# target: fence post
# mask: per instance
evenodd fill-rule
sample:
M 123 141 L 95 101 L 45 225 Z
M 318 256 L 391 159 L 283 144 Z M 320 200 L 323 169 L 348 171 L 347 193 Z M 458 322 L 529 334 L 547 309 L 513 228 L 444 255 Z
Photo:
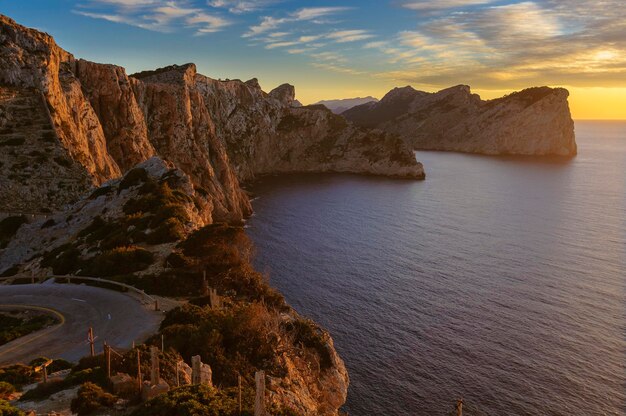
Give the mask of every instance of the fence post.
M 457 400 L 456 408 L 457 416 L 462 416 L 463 412 L 463 400 L 462 398 Z
M 89 327 L 88 334 L 88 341 L 90 344 L 90 353 L 91 357 L 94 357 L 95 355 L 95 341 L 93 333 L 93 328 L 91 327 Z
M 265 416 L 265 375 L 264 371 L 259 371 L 255 373 L 256 392 L 254 416 Z
M 111 359 L 110 361 L 111 355 L 110 347 L 105 340 L 104 345 L 104 354 L 105 364 L 107 379 L 110 380 L 111 378 Z
M 141 364 L 140 351 L 141 350 L 137 349 L 137 371 L 138 389 L 141 394 L 142 386 L 142 379 Z

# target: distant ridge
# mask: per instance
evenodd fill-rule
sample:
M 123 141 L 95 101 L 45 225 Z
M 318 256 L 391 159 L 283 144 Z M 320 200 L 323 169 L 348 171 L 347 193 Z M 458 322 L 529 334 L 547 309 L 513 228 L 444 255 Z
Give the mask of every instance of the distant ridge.
M 371 96 L 366 97 L 362 97 L 344 99 L 328 100 L 323 100 L 316 103 L 316 105 L 322 104 L 336 114 L 340 114 L 356 106 L 378 101 L 379 100 Z

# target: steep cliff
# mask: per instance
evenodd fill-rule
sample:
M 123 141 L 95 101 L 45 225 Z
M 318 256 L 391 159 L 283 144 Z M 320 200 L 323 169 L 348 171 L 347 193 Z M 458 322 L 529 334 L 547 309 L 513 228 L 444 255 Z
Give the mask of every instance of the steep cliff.
M 340 124 L 339 119 L 310 108 L 295 109 L 295 89 L 286 83 L 268 94 L 262 91 L 257 81 L 219 81 L 197 74 L 195 65 L 173 66 L 128 77 L 122 67 L 78 60 L 58 46 L 49 35 L 19 25 L 9 18 L 0 15 L 0 88 L 29 89 L 43 94 L 53 130 L 67 157 L 82 166 L 94 186 L 121 174 L 137 163 L 157 155 L 172 161 L 189 176 L 204 200 L 206 220 L 238 220 L 251 212 L 249 201 L 239 186 L 239 181 L 253 179 L 256 175 L 279 172 L 308 171 L 321 172 L 338 171 L 418 178 L 423 177 L 423 169 L 404 145 L 382 134 Z M 41 210 L 45 205 L 34 202 L 31 211 Z M 41 185 L 53 194 L 55 187 Z M 64 198 L 50 198 L 58 202 Z
M 391 91 L 378 103 L 370 103 L 350 109 L 342 114 L 347 119 L 361 126 L 378 128 L 401 137 L 415 149 L 455 151 L 486 154 L 548 155 L 573 156 L 577 151 L 574 133 L 574 126 L 567 101 L 568 91 L 564 89 L 543 87 L 531 88 L 497 99 L 484 101 L 477 94 L 472 94 L 468 86 L 460 85 L 434 93 L 419 92 L 410 87 L 398 88 Z

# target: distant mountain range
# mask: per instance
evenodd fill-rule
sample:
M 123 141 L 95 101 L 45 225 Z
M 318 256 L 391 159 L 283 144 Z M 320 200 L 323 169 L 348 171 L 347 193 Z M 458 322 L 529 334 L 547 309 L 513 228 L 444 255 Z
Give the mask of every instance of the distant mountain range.
M 346 99 L 328 100 L 319 101 L 316 105 L 324 105 L 334 113 L 336 114 L 340 114 L 354 107 L 372 102 L 378 102 L 378 99 L 370 96 L 366 97 L 362 97 Z

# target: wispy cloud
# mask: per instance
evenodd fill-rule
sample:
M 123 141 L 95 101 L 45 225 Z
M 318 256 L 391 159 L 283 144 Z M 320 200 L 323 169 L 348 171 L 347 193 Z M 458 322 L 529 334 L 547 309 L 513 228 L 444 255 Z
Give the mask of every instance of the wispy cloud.
M 280 3 L 283 0 L 208 0 L 207 4 L 212 7 L 217 8 L 223 8 L 234 14 L 240 14 L 254 12 L 265 8 L 274 4 Z
M 277 18 L 272 16 L 265 16 L 261 17 L 261 21 L 256 25 L 251 26 L 247 32 L 242 37 L 253 37 L 261 35 L 269 31 L 276 29 L 282 25 L 289 23 L 307 21 L 311 21 L 315 23 L 319 23 L 316 19 L 350 10 L 348 7 L 312 7 L 310 8 L 303 8 L 291 13 L 284 17 Z
M 435 1 L 429 0 L 420 0 L 418 1 L 414 0 L 412 1 L 406 1 L 402 3 L 402 7 L 413 10 L 417 10 L 421 11 L 426 10 L 438 10 L 456 8 L 467 6 L 482 5 L 495 2 L 497 0 L 439 0 Z
M 372 38 L 375 36 L 371 34 L 364 30 L 344 30 L 330 33 L 325 36 L 329 39 L 331 39 L 339 43 L 353 42 Z
M 134 26 L 148 30 L 162 32 L 173 32 L 182 28 L 194 30 L 196 35 L 216 32 L 231 24 L 230 21 L 216 14 L 210 13 L 205 9 L 189 6 L 188 2 L 180 0 L 92 0 L 81 4 L 72 12 L 86 17 Z

